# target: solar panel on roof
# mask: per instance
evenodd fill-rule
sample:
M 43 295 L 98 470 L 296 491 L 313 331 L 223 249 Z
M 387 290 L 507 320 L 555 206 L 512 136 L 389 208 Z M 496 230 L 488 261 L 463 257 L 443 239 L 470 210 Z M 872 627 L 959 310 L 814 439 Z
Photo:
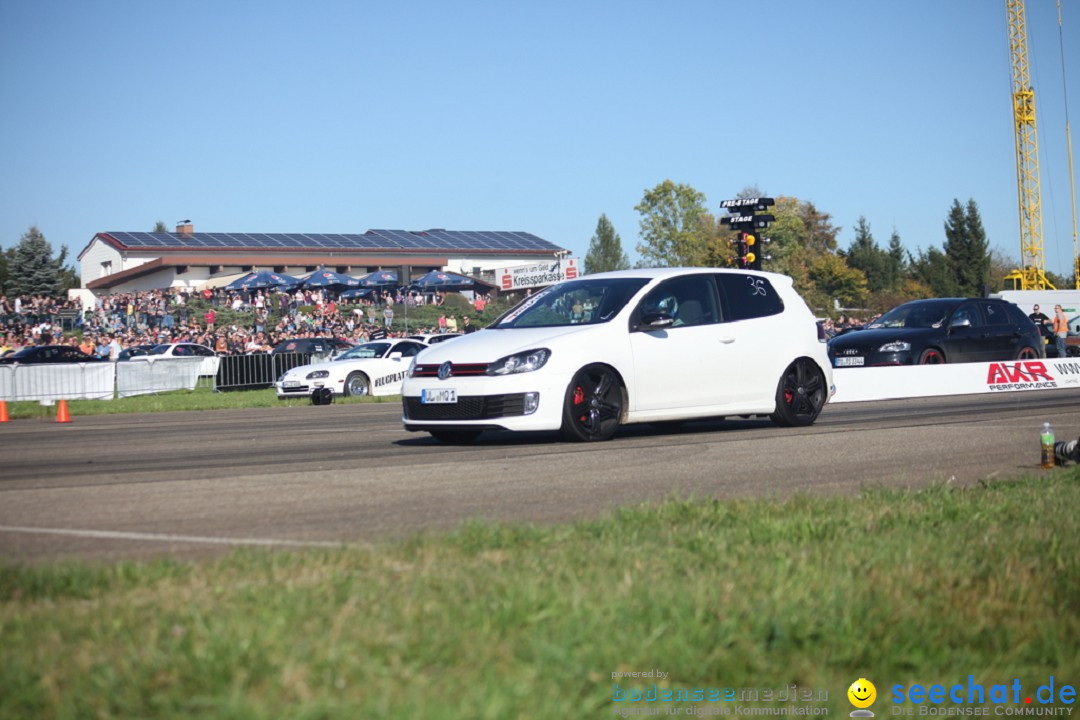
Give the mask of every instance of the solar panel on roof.
M 438 253 L 475 251 L 488 252 L 509 251 L 516 252 L 527 251 L 547 253 L 561 249 L 556 245 L 531 234 L 517 231 L 451 231 L 443 229 L 416 231 L 378 229 L 359 234 L 285 233 L 202 233 L 187 235 L 172 233 L 118 232 L 102 233 L 127 248 L 157 248 L 180 249 L 186 248 L 255 249 L 317 249 L 328 250 L 432 252 Z

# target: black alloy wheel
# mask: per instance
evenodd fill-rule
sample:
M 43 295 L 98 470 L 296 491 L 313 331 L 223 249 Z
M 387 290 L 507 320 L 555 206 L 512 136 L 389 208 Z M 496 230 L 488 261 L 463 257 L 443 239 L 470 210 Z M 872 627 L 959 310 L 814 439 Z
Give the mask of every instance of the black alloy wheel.
M 918 364 L 922 365 L 945 364 L 946 360 L 945 356 L 942 351 L 936 348 L 928 348 L 921 353 Z
M 1020 348 L 1016 355 L 1016 360 L 1026 361 L 1029 360 L 1035 360 L 1039 359 L 1039 354 L 1035 349 L 1029 346 L 1025 346 Z
M 608 440 L 613 436 L 622 418 L 624 401 L 622 385 L 616 373 L 605 365 L 590 365 L 578 371 L 568 387 L 565 399 L 561 432 L 567 439 L 584 442 Z
M 782 426 L 809 426 L 815 422 L 826 402 L 828 390 L 823 373 L 813 361 L 807 358 L 798 358 L 786 369 L 779 381 L 776 397 L 776 411 L 769 416 L 773 422 Z

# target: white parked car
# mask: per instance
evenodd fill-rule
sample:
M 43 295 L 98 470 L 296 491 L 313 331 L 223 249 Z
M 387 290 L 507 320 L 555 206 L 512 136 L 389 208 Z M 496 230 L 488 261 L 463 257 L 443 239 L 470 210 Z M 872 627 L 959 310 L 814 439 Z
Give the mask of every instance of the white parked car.
M 764 272 L 703 268 L 632 270 L 591 275 L 548 287 L 525 300 L 486 329 L 427 349 L 416 358 L 402 387 L 404 429 L 427 432 L 445 442 L 470 442 L 484 430 L 541 431 L 559 430 L 570 439 L 586 441 L 609 439 L 619 425 L 739 415 L 770 416 L 778 425 L 811 425 L 835 390 L 823 332 L 788 277 Z
M 203 359 L 199 371 L 199 376 L 216 376 L 220 363 L 220 358 L 212 348 L 201 344 L 181 342 L 179 343 L 159 344 L 150 349 L 143 355 L 139 355 L 128 358 L 132 362 L 148 361 L 152 359 L 165 358 L 182 358 L 199 357 Z
M 400 393 L 401 384 L 412 358 L 428 346 L 412 339 L 387 339 L 364 343 L 354 347 L 329 361 L 300 366 L 287 371 L 275 383 L 278 399 L 306 397 L 319 388 L 330 388 L 337 396 L 395 395 Z

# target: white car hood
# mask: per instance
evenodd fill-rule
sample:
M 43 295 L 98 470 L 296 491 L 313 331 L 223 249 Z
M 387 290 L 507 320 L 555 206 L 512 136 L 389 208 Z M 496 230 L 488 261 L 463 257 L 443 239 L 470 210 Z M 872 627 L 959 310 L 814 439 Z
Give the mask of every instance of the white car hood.
M 333 374 L 335 370 L 351 366 L 355 363 L 368 362 L 380 360 L 385 358 L 353 358 L 353 359 L 338 361 L 329 361 L 304 365 L 293 368 L 285 373 L 290 376 L 295 374 L 306 375 L 311 372 L 324 370 Z
M 610 323 L 605 324 L 513 329 L 486 329 L 468 334 L 449 342 L 436 344 L 421 352 L 417 357 L 417 362 L 423 364 L 439 363 L 449 360 L 456 364 L 467 363 L 489 363 L 514 353 L 563 343 L 582 333 L 602 332 Z

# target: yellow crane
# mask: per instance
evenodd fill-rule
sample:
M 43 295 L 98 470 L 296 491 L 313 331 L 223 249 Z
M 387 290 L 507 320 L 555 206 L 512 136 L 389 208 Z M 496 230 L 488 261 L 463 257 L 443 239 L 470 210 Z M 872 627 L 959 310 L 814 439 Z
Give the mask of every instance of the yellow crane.
M 1065 116 L 1065 126 L 1072 216 L 1073 253 L 1074 257 L 1074 284 L 1076 289 L 1080 291 L 1080 239 L 1078 235 L 1075 179 L 1073 160 L 1070 123 L 1068 113 L 1068 105 L 1067 86 L 1065 78 L 1065 58 L 1062 22 L 1061 0 L 1057 0 L 1060 55 L 1062 60 L 1062 74 Z
M 1012 271 L 1004 280 L 1013 282 L 1014 289 L 1029 290 L 1057 289 L 1047 280 L 1045 273 L 1042 225 L 1042 216 L 1036 123 L 1035 93 L 1031 83 L 1028 56 L 1024 0 L 1006 0 L 1012 75 L 1012 89 L 1021 236 L 1021 268 Z

